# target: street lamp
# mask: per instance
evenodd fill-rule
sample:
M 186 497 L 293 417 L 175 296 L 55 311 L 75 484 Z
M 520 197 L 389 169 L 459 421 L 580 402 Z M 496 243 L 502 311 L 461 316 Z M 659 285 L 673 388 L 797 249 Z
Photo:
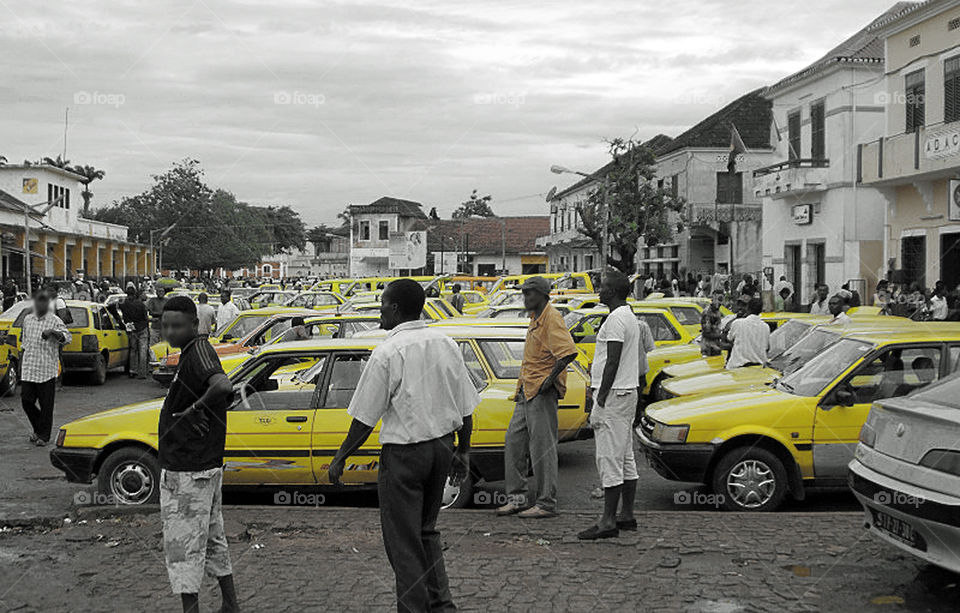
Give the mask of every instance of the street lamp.
M 162 244 L 163 239 L 174 229 L 179 222 L 179 220 L 164 228 L 159 228 L 150 230 L 150 243 L 153 268 L 151 273 L 151 277 L 155 277 L 158 271 L 157 260 L 154 245 L 155 244 L 154 235 L 156 232 L 160 232 L 159 238 Z
M 601 208 L 602 233 L 601 240 L 601 275 L 605 277 L 607 265 L 607 257 L 609 249 L 608 240 L 608 232 L 609 188 L 608 175 L 604 174 L 601 186 L 603 198 Z M 594 175 L 575 170 L 559 165 L 552 165 L 549 170 L 555 174 L 575 174 L 587 178 L 592 178 Z

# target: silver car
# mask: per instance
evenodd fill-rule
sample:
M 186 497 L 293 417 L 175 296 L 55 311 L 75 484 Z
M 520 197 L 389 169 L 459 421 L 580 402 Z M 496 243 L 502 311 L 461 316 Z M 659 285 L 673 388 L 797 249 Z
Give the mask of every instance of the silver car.
M 865 527 L 876 537 L 928 562 L 955 572 L 960 572 L 960 372 L 908 396 L 883 400 L 874 405 L 862 430 L 854 459 L 849 465 L 849 483 L 865 512 Z

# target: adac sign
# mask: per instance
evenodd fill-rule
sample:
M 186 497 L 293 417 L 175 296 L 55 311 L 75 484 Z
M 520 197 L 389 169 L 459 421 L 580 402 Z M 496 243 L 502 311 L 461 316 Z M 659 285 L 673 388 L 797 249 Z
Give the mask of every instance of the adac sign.
M 947 131 L 940 131 L 928 133 L 924 141 L 924 156 L 928 159 L 937 159 L 954 156 L 960 153 L 960 130 L 951 130 Z

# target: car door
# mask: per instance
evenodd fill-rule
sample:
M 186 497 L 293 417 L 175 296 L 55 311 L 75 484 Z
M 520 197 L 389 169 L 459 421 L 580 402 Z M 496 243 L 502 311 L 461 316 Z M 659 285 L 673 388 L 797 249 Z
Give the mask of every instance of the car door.
M 323 371 L 325 355 L 316 353 L 298 354 L 270 354 L 253 359 L 235 380 L 235 394 L 234 401 L 227 413 L 227 431 L 225 455 L 225 479 L 227 483 L 249 485 L 268 484 L 314 484 L 310 455 L 310 443 L 316 407 L 317 382 Z
M 353 419 L 346 413 L 358 382 L 371 353 L 367 350 L 352 350 L 331 353 L 323 379 L 322 388 L 318 396 L 319 403 L 313 428 L 312 445 L 312 464 L 317 483 L 329 484 L 328 471 L 330 463 L 346 436 Z M 377 479 L 380 452 L 378 423 L 365 443 L 352 455 L 347 458 L 342 479 L 344 484 L 353 485 L 375 483 Z
M 814 424 L 813 459 L 815 479 L 845 479 L 847 472 L 847 466 L 854 455 L 860 431 L 874 402 L 882 399 L 903 396 L 940 378 L 944 348 L 942 342 L 888 347 L 866 358 L 825 396 L 816 409 Z M 845 404 L 839 395 L 851 392 L 849 404 Z
M 99 335 L 101 335 L 100 344 L 101 348 L 107 349 L 109 357 L 108 367 L 111 368 L 126 364 L 129 352 L 129 348 L 126 333 L 106 308 L 97 308 L 100 325 Z

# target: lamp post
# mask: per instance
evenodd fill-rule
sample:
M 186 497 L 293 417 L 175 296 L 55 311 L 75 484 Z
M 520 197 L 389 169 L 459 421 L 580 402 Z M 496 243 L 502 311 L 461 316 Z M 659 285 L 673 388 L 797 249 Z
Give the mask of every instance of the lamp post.
M 150 274 L 151 278 L 156 277 L 158 270 L 158 264 L 156 256 L 154 234 L 160 232 L 159 238 L 161 242 L 176 226 L 179 222 L 179 220 L 169 225 L 170 226 L 150 230 L 150 240 L 151 266 L 152 270 Z
M 601 270 L 601 276 L 605 276 L 607 267 L 607 258 L 609 249 L 608 224 L 609 198 L 609 191 L 608 176 L 604 175 L 601 186 L 602 192 L 601 219 Z M 593 175 L 558 165 L 552 165 L 549 170 L 555 174 L 575 174 L 587 178 L 592 178 Z

